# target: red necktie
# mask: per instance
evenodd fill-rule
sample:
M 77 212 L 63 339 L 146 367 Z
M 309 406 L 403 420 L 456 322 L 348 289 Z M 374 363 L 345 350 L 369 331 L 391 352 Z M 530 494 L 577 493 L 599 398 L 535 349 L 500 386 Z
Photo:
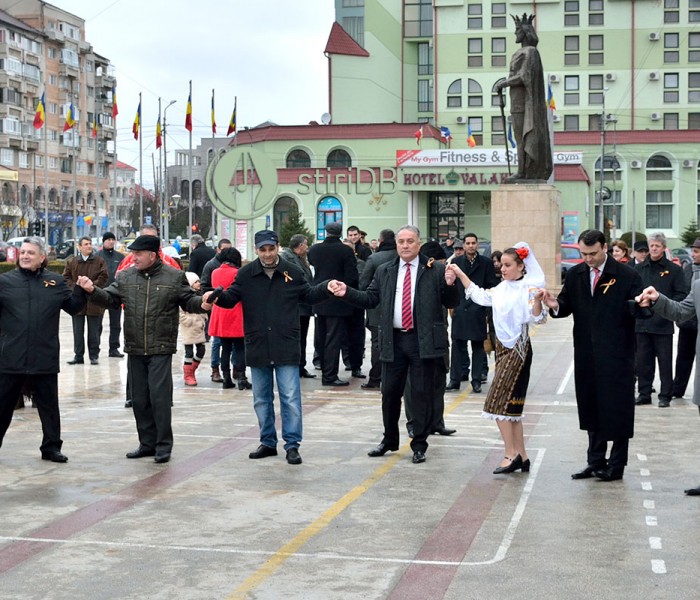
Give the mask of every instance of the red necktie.
M 406 262 L 406 270 L 403 284 L 402 301 L 402 323 L 403 329 L 408 330 L 413 328 L 411 297 L 411 277 L 410 264 Z
M 594 292 L 599 281 L 601 274 L 600 269 L 596 268 L 593 268 L 594 273 L 594 277 L 593 281 L 592 290 Z

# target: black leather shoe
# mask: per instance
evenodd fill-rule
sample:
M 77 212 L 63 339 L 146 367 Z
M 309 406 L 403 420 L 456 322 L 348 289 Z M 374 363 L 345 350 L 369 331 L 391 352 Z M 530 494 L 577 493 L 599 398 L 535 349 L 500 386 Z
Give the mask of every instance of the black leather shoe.
M 389 446 L 383 442 L 382 442 L 373 449 L 368 452 L 368 456 L 373 457 L 379 457 L 384 456 L 387 452 L 392 451 L 398 451 L 398 446 Z
M 424 463 L 426 460 L 425 453 L 421 451 L 415 451 L 412 458 L 412 462 L 415 464 Z
M 367 376 L 360 371 L 362 370 L 353 370 L 351 374 L 353 378 L 365 379 L 366 377 Z
M 448 391 L 458 391 L 460 388 L 460 383 L 458 382 L 451 382 L 446 386 L 445 390 Z
M 479 381 L 477 382 L 473 382 L 472 384 L 472 388 L 474 393 L 481 393 L 482 389 L 481 382 Z
M 90 364 L 93 365 L 97 365 L 99 364 L 98 359 L 94 358 L 95 359 L 90 359 Z
M 277 449 L 267 446 L 261 444 L 257 449 L 249 454 L 249 459 L 260 459 L 264 458 L 278 455 Z
M 340 387 L 347 386 L 349 385 L 349 381 L 345 380 L 337 379 L 336 380 L 330 381 L 322 381 L 322 385 L 324 386 L 335 387 Z
M 371 380 L 366 383 L 361 384 L 360 388 L 365 389 L 378 389 L 382 386 L 381 385 L 380 383 L 372 382 Z
M 75 358 L 69 361 L 67 361 L 67 364 L 72 365 L 80 364 L 84 364 L 84 359 L 75 357 Z
M 170 453 L 161 453 L 163 454 L 156 453 L 154 458 L 154 462 L 160 464 L 169 462 L 171 456 Z
M 601 481 L 609 482 L 623 479 L 623 469 L 616 468 L 610 467 L 605 468 L 594 471 L 594 476 Z
M 145 457 L 155 456 L 156 454 L 155 449 L 150 449 L 141 445 L 135 450 L 127 453 L 126 457 L 130 459 L 137 459 Z
M 309 372 L 306 368 L 302 368 L 301 370 L 300 368 L 300 377 L 305 378 L 317 378 L 316 374 L 313 374 Z
M 52 451 L 48 451 L 42 452 L 41 459 L 49 461 L 59 463 L 64 463 L 68 462 L 68 457 L 59 451 L 56 450 Z
M 121 358 L 125 355 L 117 350 L 113 350 L 111 351 L 110 351 L 108 356 L 110 357 Z
M 700 496 L 700 486 L 696 488 L 687 489 L 683 492 L 687 495 L 690 496 Z
M 523 468 L 524 464 L 522 458 L 519 453 L 515 458 L 511 459 L 511 461 L 509 465 L 497 467 L 493 472 L 493 474 L 508 474 Z M 528 463 L 527 470 L 529 470 L 529 461 Z
M 578 472 L 571 475 L 572 480 L 586 479 L 594 477 L 594 472 L 601 467 L 594 467 L 590 465 Z
M 444 436 L 448 436 L 452 435 L 456 433 L 456 429 L 453 429 L 445 427 L 439 427 L 441 428 L 436 428 L 433 432 L 434 434 L 438 434 Z
M 658 407 L 661 408 L 670 407 L 670 400 L 666 399 L 659 399 L 658 402 Z
M 302 459 L 299 453 L 297 448 L 290 448 L 286 453 L 286 459 L 289 464 L 295 465 L 302 464 Z
M 640 395 L 635 401 L 635 405 L 637 406 L 646 405 L 650 405 L 651 403 L 651 399 L 649 398 L 642 398 Z
M 133 404 L 133 403 L 131 399 L 127 399 L 124 404 L 125 408 L 132 408 Z

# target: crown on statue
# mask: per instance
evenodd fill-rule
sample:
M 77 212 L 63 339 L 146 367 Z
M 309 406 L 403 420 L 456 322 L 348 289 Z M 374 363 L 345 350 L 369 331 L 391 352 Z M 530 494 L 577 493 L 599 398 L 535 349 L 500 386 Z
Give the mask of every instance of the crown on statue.
M 528 16 L 527 13 L 523 13 L 522 17 L 516 16 L 511 15 L 516 24 L 516 26 L 520 27 L 524 25 L 527 25 L 531 27 L 535 17 L 534 13 Z

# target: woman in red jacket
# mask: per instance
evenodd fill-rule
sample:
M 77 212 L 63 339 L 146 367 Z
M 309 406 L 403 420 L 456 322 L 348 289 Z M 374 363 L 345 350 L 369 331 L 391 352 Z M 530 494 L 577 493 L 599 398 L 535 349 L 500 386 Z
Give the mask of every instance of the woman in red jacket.
M 234 378 L 238 378 L 238 387 L 242 390 L 252 388 L 245 375 L 245 353 L 242 304 L 238 305 L 231 309 L 222 308 L 216 305 L 213 308 L 209 325 L 209 335 L 221 338 L 221 358 L 220 362 L 224 389 L 236 388 L 231 376 L 230 368 L 232 347 L 235 351 L 234 368 Z M 234 247 L 222 249 L 219 256 L 222 266 L 212 271 L 211 282 L 214 288 L 221 286 L 226 290 L 233 282 L 241 265 L 241 253 Z

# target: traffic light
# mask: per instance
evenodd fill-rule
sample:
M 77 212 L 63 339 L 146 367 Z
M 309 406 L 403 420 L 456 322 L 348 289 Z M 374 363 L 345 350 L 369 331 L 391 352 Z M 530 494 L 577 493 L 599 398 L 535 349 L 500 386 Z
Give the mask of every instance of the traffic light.
M 197 234 L 199 232 L 199 228 L 197 223 L 196 223 L 192 225 L 192 232 L 193 234 Z
M 36 236 L 40 236 L 41 234 L 41 226 L 42 224 L 40 220 L 35 220 L 33 224 L 33 228 L 32 233 Z

